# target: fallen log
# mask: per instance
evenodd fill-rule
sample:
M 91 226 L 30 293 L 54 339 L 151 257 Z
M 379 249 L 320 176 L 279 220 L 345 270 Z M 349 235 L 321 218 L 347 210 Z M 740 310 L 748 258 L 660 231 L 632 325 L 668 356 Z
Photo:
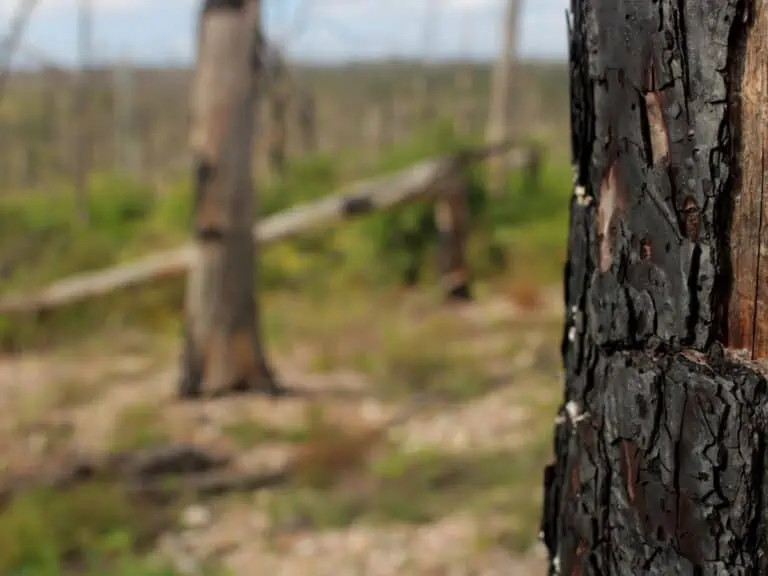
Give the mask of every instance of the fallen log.
M 234 454 L 226 454 L 208 447 L 185 444 L 169 444 L 153 446 L 139 450 L 106 455 L 88 455 L 64 456 L 22 473 L 0 477 L 0 510 L 20 494 L 36 489 L 67 490 L 86 483 L 109 482 L 123 486 L 133 496 L 150 498 L 159 502 L 170 502 L 182 495 L 189 497 L 208 497 L 235 492 L 247 492 L 278 487 L 293 480 L 312 482 L 321 472 L 337 479 L 358 469 L 382 443 L 391 429 L 405 423 L 421 412 L 433 411 L 446 404 L 431 394 L 419 394 L 382 424 L 352 432 L 334 427 L 319 431 L 305 443 L 296 447 L 285 463 L 276 465 L 241 465 Z
M 42 469 L 32 470 L 0 480 L 0 506 L 5 504 L 16 495 L 23 491 L 38 488 L 45 488 L 57 490 L 66 489 L 85 482 L 110 479 L 115 479 L 135 484 L 146 484 L 161 480 L 169 475 L 190 476 L 205 475 L 223 469 L 230 464 L 231 456 L 212 453 L 203 448 L 192 445 L 160 445 L 137 451 L 100 456 L 77 455 L 73 457 L 47 463 Z
M 536 163 L 536 152 L 526 148 L 516 149 L 509 141 L 496 144 L 465 150 L 452 155 L 425 160 L 393 174 L 349 185 L 337 193 L 312 203 L 301 205 L 266 218 L 253 227 L 254 240 L 263 245 L 279 241 L 355 217 L 419 201 L 434 200 L 445 194 L 455 194 L 456 186 L 443 186 L 464 168 L 491 155 L 503 153 L 508 155 L 510 165 L 519 168 Z M 54 283 L 32 295 L 21 294 L 9 296 L 0 300 L 0 314 L 4 315 L 42 312 L 70 305 L 121 290 L 185 274 L 194 257 L 192 245 L 155 254 L 134 262 L 98 271 L 74 276 Z

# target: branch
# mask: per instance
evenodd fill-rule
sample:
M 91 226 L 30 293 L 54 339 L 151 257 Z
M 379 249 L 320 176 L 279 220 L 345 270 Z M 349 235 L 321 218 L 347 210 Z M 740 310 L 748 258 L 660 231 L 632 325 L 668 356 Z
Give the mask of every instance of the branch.
M 465 166 L 488 157 L 512 149 L 512 142 L 502 142 L 420 162 L 393 174 L 349 185 L 333 195 L 308 204 L 298 206 L 266 218 L 253 228 L 254 240 L 261 244 L 269 244 L 362 215 L 394 208 L 407 203 L 432 200 L 446 192 L 441 185 L 446 179 L 455 178 Z M 193 259 L 194 253 L 191 244 L 180 248 L 152 255 L 132 263 L 71 277 L 52 284 L 33 295 L 13 295 L 0 300 L 0 314 L 6 315 L 42 312 L 73 304 L 121 290 L 160 280 L 184 275 Z M 528 149 L 513 149 L 510 162 L 519 167 L 524 167 L 535 161 L 535 154 Z
M 27 24 L 34 10 L 40 2 L 40 0 L 21 0 L 11 22 L 9 32 L 2 42 L 4 61 L 0 70 L 0 99 L 4 94 L 6 85 L 10 76 L 11 64 L 15 50 L 18 46 Z
M 0 483 L 0 509 L 21 493 L 38 488 L 65 490 L 81 484 L 100 480 L 114 482 L 126 487 L 130 494 L 166 502 L 176 499 L 179 495 L 203 497 L 235 492 L 245 492 L 278 487 L 289 481 L 310 477 L 319 471 L 331 473 L 337 479 L 357 469 L 384 440 L 391 429 L 405 423 L 420 412 L 438 409 L 445 404 L 425 393 L 416 396 L 386 421 L 377 426 L 355 431 L 338 428 L 338 433 L 324 434 L 321 429 L 305 443 L 296 447 L 286 463 L 278 466 L 239 466 L 232 457 L 199 446 L 169 444 L 150 447 L 136 451 L 103 456 L 61 458 L 29 473 L 4 477 Z

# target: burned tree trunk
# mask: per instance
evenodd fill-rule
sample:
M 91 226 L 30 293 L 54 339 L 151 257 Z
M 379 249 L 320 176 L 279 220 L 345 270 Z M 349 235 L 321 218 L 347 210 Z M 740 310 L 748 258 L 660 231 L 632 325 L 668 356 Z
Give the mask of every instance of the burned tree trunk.
M 542 535 L 550 554 L 551 575 L 760 575 L 768 573 L 768 484 L 766 450 L 768 432 L 765 361 L 768 356 L 764 237 L 766 150 L 768 7 L 762 0 L 655 0 L 651 2 L 617 2 L 613 0 L 573 0 L 570 45 L 573 152 L 575 173 L 565 285 L 566 321 L 563 353 L 566 376 L 565 396 L 555 435 L 555 462 L 546 469 Z
M 195 396 L 203 393 L 220 394 L 232 389 L 261 389 L 272 393 L 279 392 L 264 355 L 259 329 L 259 311 L 254 295 L 256 250 L 251 237 L 254 197 L 251 170 L 255 100 L 261 48 L 257 0 L 206 0 L 200 19 L 197 61 L 192 90 L 191 145 L 195 160 L 196 194 L 194 212 L 194 256 L 187 284 L 186 305 L 186 345 L 180 389 L 181 396 Z

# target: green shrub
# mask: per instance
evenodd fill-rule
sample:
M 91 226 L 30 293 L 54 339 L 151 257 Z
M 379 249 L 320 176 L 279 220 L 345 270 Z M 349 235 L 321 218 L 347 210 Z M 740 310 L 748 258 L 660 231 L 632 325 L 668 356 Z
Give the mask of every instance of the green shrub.
M 50 576 L 70 573 L 144 575 L 164 573 L 141 568 L 144 563 L 135 555 L 135 550 L 154 538 L 169 520 L 161 510 L 153 511 L 145 506 L 136 506 L 120 487 L 109 484 L 92 484 L 68 490 L 51 491 L 45 490 L 31 491 L 17 498 L 0 512 L 0 574 L 12 576 Z

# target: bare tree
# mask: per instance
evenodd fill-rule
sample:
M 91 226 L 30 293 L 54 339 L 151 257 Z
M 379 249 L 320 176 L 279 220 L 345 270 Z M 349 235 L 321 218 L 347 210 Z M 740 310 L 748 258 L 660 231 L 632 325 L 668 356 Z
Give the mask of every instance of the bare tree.
M 472 120 L 474 109 L 474 79 L 473 68 L 468 51 L 473 42 L 473 28 L 472 23 L 465 21 L 460 34 L 460 52 L 465 53 L 466 61 L 458 64 L 455 74 L 453 86 L 456 100 L 454 112 L 454 127 L 457 133 L 471 133 L 473 129 Z
M 512 84 L 513 68 L 516 58 L 517 33 L 521 0 L 506 0 L 506 12 L 504 20 L 503 37 L 501 49 L 493 70 L 488 121 L 486 132 L 488 142 L 494 142 L 510 137 L 510 100 L 512 96 Z M 490 191 L 497 194 L 502 188 L 506 172 L 505 156 L 488 159 Z
M 298 115 L 298 120 L 301 137 L 302 150 L 304 155 L 311 155 L 316 153 L 318 149 L 317 136 L 317 122 L 316 101 L 314 93 L 310 87 L 306 86 L 299 92 Z
M 42 0 L 21 0 L 17 9 L 11 21 L 8 33 L 0 43 L 0 48 L 2 52 L 3 61 L 0 70 L 0 98 L 4 95 L 5 90 L 11 71 L 11 65 L 14 54 L 18 47 L 25 29 L 35 9 Z
M 423 26 L 423 56 L 420 67 L 415 76 L 413 111 L 413 116 L 422 126 L 427 125 L 435 119 L 434 90 L 434 81 L 430 59 L 438 25 L 440 0 L 426 0 L 426 11 Z
M 767 575 L 768 479 L 768 372 L 768 287 L 766 197 L 768 3 L 739 0 L 657 0 L 653 2 L 618 2 L 614 0 L 572 0 L 570 47 L 572 141 L 575 176 L 565 288 L 566 321 L 563 350 L 566 386 L 555 435 L 555 462 L 546 469 L 543 538 L 550 552 L 551 574 L 680 576 Z
M 275 395 L 283 391 L 274 378 L 263 348 L 258 301 L 254 297 L 258 250 L 252 242 L 251 230 L 255 198 L 251 171 L 256 98 L 264 44 L 261 33 L 259 0 L 206 0 L 201 13 L 198 32 L 197 60 L 192 88 L 191 119 L 191 147 L 195 158 L 194 257 L 187 284 L 186 305 L 186 339 L 179 393 L 187 397 L 205 394 L 217 395 L 236 390 L 259 390 Z
M 277 175 L 283 174 L 286 168 L 287 154 L 287 129 L 288 113 L 291 97 L 291 80 L 287 62 L 276 46 L 269 46 L 265 62 L 268 71 L 269 89 L 268 93 L 269 111 L 268 136 L 268 165 L 271 173 Z
M 113 115 L 115 146 L 115 158 L 117 166 L 123 171 L 133 176 L 138 175 L 139 163 L 139 153 L 134 126 L 135 120 L 135 72 L 130 62 L 125 59 L 115 65 L 113 76 Z
M 80 66 L 77 82 L 77 93 L 75 97 L 75 115 L 76 126 L 74 183 L 75 187 L 76 213 L 78 221 L 82 224 L 87 224 L 90 218 L 88 206 L 87 188 L 92 150 L 91 133 L 91 115 L 89 81 L 89 70 L 92 42 L 92 0 L 79 0 L 78 19 L 78 43 Z

